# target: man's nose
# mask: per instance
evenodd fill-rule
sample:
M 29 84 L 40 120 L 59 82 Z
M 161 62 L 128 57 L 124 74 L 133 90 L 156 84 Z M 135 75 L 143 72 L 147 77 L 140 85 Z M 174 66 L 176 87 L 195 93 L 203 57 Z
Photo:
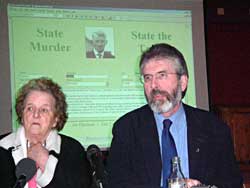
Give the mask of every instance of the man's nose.
M 159 84 L 159 81 L 156 77 L 152 77 L 151 86 L 151 88 L 158 88 Z

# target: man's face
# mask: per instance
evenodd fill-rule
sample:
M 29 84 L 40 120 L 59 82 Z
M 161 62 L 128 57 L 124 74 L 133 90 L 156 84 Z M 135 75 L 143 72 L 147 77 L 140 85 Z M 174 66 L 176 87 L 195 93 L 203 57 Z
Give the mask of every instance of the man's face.
M 173 60 L 163 58 L 159 59 L 152 59 L 147 62 L 142 70 L 142 74 L 144 78 L 144 90 L 147 101 L 153 111 L 159 113 L 168 113 L 172 111 L 180 102 L 182 98 L 182 91 L 186 90 L 187 84 L 187 76 L 183 75 L 180 77 L 177 75 L 173 65 L 174 64 Z
M 103 36 L 95 36 L 93 39 L 93 46 L 96 50 L 96 51 L 100 53 L 104 51 L 105 46 L 107 42 L 105 37 Z

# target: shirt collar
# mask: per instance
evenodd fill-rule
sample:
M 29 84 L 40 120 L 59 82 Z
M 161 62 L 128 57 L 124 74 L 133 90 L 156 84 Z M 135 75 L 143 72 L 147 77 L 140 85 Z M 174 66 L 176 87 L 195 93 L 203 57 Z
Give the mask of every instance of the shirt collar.
M 185 115 L 183 104 L 181 103 L 179 108 L 174 114 L 167 118 L 165 117 L 160 113 L 155 113 L 154 111 L 154 115 L 155 117 L 157 122 L 163 122 L 164 119 L 169 119 L 173 122 L 171 123 L 175 126 L 171 126 L 171 129 L 176 130 L 181 129 L 183 127 L 182 124 L 176 122 L 180 122 L 178 121 L 183 118 L 183 115 Z
M 104 54 L 104 51 L 100 52 L 97 52 L 95 48 L 93 50 L 95 54 L 96 57 L 98 57 L 98 53 L 99 55 L 100 53 L 102 58 Z

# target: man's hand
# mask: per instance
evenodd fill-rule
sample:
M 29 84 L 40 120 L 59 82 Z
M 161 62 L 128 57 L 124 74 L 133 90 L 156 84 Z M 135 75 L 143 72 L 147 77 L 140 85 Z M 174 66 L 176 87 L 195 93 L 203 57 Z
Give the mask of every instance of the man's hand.
M 187 187 L 187 188 L 191 188 L 192 186 L 196 186 L 200 184 L 201 184 L 201 182 L 197 180 L 193 179 L 185 179 L 185 180 Z

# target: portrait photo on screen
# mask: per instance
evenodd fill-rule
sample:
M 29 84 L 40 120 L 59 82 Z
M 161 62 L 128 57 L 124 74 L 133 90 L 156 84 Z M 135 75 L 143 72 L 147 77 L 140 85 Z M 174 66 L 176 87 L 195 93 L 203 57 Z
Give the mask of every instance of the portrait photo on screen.
M 111 58 L 115 58 L 114 53 L 114 44 L 113 29 L 111 28 L 102 28 L 90 27 L 86 27 L 85 31 L 86 33 L 86 58 L 95 58 L 102 59 Z

